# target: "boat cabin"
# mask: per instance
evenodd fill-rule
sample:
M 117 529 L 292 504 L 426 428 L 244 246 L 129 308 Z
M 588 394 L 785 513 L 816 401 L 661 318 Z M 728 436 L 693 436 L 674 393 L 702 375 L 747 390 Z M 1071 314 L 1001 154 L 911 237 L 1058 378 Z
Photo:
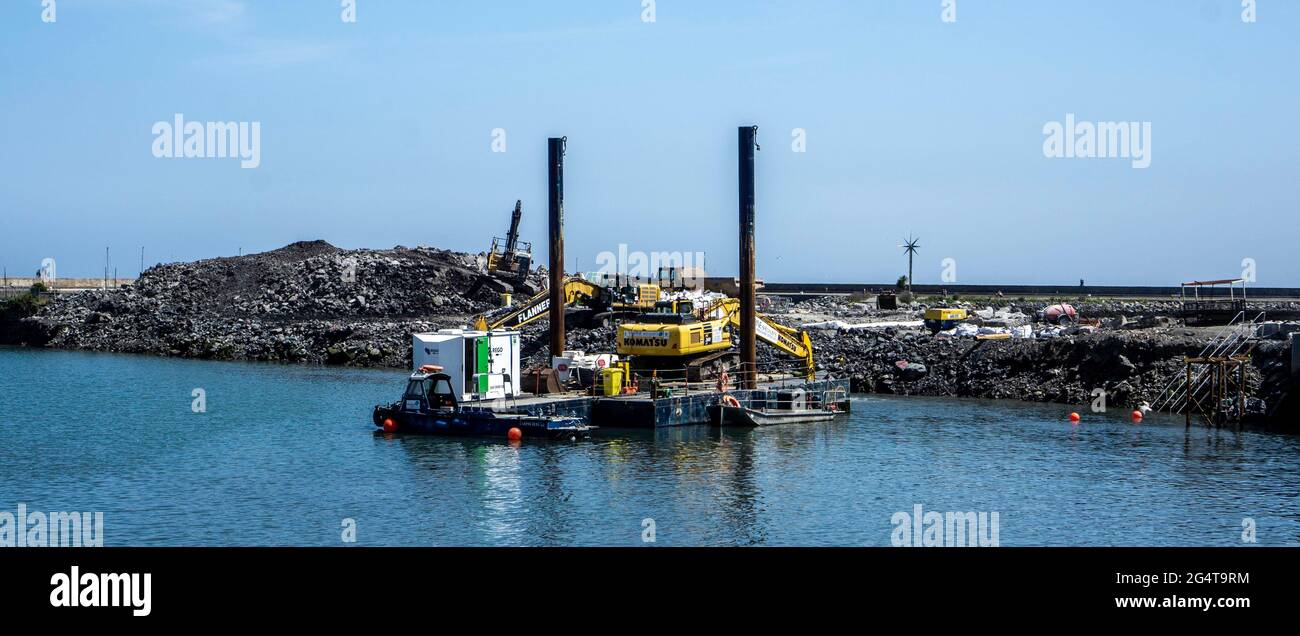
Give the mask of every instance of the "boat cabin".
M 440 371 L 427 371 L 423 369 L 411 375 L 402 399 L 404 411 L 419 411 L 457 409 L 458 403 L 452 385 L 452 380 L 451 376 Z

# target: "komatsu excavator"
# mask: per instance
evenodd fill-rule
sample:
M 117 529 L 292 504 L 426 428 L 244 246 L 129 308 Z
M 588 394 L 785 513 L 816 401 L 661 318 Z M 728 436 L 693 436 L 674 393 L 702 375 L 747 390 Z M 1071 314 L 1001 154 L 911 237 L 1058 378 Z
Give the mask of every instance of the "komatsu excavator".
M 617 353 L 631 358 L 630 365 L 637 369 L 686 370 L 688 380 L 700 380 L 712 378 L 737 365 L 740 356 L 732 348 L 732 331 L 740 328 L 740 300 L 732 298 L 722 298 L 696 314 L 692 308 L 660 303 L 659 312 L 646 314 L 637 321 L 620 324 L 617 334 Z M 813 381 L 815 369 L 811 340 L 806 332 L 781 325 L 764 315 L 757 314 L 756 337 L 802 362 L 802 377 Z

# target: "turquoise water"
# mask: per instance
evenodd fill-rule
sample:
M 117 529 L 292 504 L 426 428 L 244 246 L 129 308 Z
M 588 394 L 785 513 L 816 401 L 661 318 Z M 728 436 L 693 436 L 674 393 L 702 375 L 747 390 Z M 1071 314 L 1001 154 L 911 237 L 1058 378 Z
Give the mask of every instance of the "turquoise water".
M 1185 430 L 1180 419 L 1152 418 L 1136 427 L 1122 415 L 1087 414 L 1079 427 L 1065 422 L 1065 406 L 923 398 L 856 397 L 848 421 L 749 431 L 694 427 L 656 431 L 602 430 L 588 442 L 509 442 L 463 439 L 386 437 L 372 433 L 370 407 L 394 399 L 404 386 L 401 372 L 179 360 L 105 354 L 0 348 L 0 511 L 103 511 L 105 545 L 341 545 L 344 519 L 354 520 L 358 545 L 642 545 L 646 519 L 653 519 L 655 545 L 890 545 L 893 513 L 914 511 L 998 512 L 1001 545 L 1242 545 L 1242 519 L 1253 518 L 1259 545 L 1300 544 L 1300 439 L 1273 433 Z M 192 413 L 195 388 L 205 391 L 206 413 Z

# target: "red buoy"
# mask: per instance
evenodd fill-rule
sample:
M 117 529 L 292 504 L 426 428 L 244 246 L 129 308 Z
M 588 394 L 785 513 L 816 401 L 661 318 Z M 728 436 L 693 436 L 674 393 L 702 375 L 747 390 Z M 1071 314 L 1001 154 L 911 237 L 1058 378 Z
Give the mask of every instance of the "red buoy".
M 1069 415 L 1069 421 L 1072 423 L 1079 423 L 1082 417 L 1076 412 L 1071 412 Z
M 1134 410 L 1131 415 L 1133 423 L 1140 423 L 1143 419 L 1143 413 L 1139 410 Z
M 516 427 L 513 427 L 509 429 L 507 437 L 511 441 L 520 441 L 522 438 L 522 430 Z
M 383 430 L 388 433 L 393 433 L 397 431 L 397 425 L 395 421 L 391 418 L 385 418 L 383 422 Z

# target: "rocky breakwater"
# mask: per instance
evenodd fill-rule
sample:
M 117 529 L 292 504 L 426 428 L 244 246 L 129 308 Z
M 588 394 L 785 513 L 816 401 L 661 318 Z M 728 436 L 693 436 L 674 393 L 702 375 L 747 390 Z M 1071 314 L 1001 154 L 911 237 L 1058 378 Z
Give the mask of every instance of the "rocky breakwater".
M 488 288 L 476 289 L 482 257 L 429 248 L 378 250 L 343 250 L 322 241 L 311 241 L 256 254 L 150 267 L 133 286 L 59 296 L 1 335 L 6 342 L 51 347 L 201 358 L 402 367 L 410 363 L 410 333 L 467 324 L 473 316 L 489 309 L 498 301 Z
M 854 391 L 911 395 L 950 396 L 1087 404 L 1097 398 L 1096 390 L 1105 391 L 1107 406 L 1128 408 L 1154 401 L 1169 383 L 1185 373 L 1183 355 L 1197 355 L 1211 338 L 1207 333 L 1176 328 L 1133 331 L 1094 331 L 1043 339 L 1025 338 L 990 340 L 933 335 L 923 331 L 891 328 L 858 332 L 815 332 L 813 338 L 820 370 L 851 379 Z M 1269 415 L 1288 390 L 1285 343 L 1265 341 L 1255 347 L 1252 364 L 1247 371 L 1247 382 L 1255 399 L 1247 405 L 1253 416 Z

